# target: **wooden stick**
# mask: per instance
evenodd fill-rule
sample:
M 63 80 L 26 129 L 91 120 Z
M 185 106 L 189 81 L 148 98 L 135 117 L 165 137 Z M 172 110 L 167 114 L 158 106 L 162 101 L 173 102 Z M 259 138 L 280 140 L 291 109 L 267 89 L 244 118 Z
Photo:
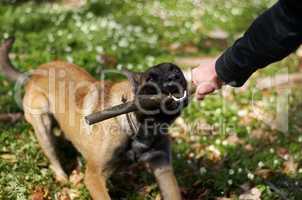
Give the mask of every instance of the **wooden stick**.
M 152 110 L 160 107 L 161 103 L 163 102 L 170 103 L 177 102 L 177 98 L 173 97 L 172 95 L 167 95 L 161 94 L 163 95 L 139 95 L 135 100 L 127 102 L 108 108 L 104 110 L 93 113 L 85 117 L 85 120 L 87 124 L 92 125 L 94 124 L 105 120 L 111 118 L 124 114 L 137 111 L 141 109 L 150 110 Z M 190 86 L 189 91 L 189 92 L 185 91 L 184 95 L 185 97 L 193 95 L 196 89 L 194 86 Z M 181 101 L 186 98 L 180 97 L 182 98 L 178 98 Z
M 112 107 L 89 115 L 85 117 L 85 120 L 87 124 L 91 125 L 105 120 L 111 118 L 115 117 L 119 115 L 129 113 L 129 112 L 133 112 L 137 110 L 137 108 L 134 102 L 132 101 L 130 102 L 128 102 L 121 104 Z
M 172 97 L 169 95 L 152 95 L 154 96 L 148 95 L 144 95 L 140 96 L 135 100 L 120 104 L 109 108 L 89 115 L 85 117 L 85 121 L 90 125 L 103 121 L 107 119 L 115 117 L 124 114 L 132 112 L 137 111 L 141 108 L 144 109 L 149 110 L 158 108 L 163 101 L 173 101 Z

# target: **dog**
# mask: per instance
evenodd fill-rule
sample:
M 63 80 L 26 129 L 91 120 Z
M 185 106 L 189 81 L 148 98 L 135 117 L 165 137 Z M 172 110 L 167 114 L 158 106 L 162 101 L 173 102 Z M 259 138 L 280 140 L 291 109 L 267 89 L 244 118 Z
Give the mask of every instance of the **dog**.
M 152 67 L 142 73 L 126 71 L 127 79 L 116 83 L 102 80 L 98 81 L 83 69 L 73 64 L 61 61 L 55 61 L 39 66 L 26 80 L 24 97 L 22 102 L 26 121 L 32 125 L 37 139 L 45 155 L 50 163 L 50 167 L 54 172 L 56 180 L 64 182 L 68 177 L 60 161 L 53 131 L 53 125 L 57 124 L 62 131 L 65 139 L 71 142 L 78 152 L 82 155 L 86 162 L 84 182 L 94 200 L 110 200 L 106 183 L 106 181 L 117 168 L 127 161 L 134 162 L 144 162 L 154 175 L 165 200 L 181 200 L 180 190 L 175 177 L 171 163 L 170 139 L 168 133 L 168 127 L 179 115 L 188 102 L 187 98 L 181 103 L 168 104 L 153 113 L 149 113 L 144 110 L 118 116 L 90 126 L 85 123 L 84 117 L 94 112 L 109 108 L 122 102 L 130 101 L 139 95 L 151 95 L 159 93 L 168 94 L 176 93 L 183 94 L 187 88 L 187 82 L 179 67 L 170 63 L 163 63 Z M 11 64 L 8 54 L 15 39 L 7 39 L 0 48 L 0 65 L 3 74 L 12 81 L 16 81 L 26 76 L 20 72 Z

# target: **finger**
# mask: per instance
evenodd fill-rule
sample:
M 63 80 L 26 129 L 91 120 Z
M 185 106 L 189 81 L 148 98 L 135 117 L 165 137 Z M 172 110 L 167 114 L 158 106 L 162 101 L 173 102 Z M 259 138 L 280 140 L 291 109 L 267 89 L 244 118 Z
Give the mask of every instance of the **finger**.
M 198 86 L 196 90 L 197 94 L 200 95 L 206 95 L 211 93 L 215 91 L 215 87 L 211 84 L 205 84 L 207 83 L 203 84 L 198 85 Z
M 203 100 L 205 98 L 205 94 L 201 94 L 197 92 L 199 91 L 196 91 L 195 94 L 195 99 L 199 101 Z
M 203 100 L 205 96 L 201 95 L 196 95 L 196 100 L 201 101 Z

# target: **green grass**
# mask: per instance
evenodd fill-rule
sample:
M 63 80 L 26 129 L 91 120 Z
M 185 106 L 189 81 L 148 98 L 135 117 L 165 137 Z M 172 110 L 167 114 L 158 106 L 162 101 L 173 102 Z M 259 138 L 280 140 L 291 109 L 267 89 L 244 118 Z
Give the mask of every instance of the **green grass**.
M 12 51 L 15 56 L 13 61 L 21 71 L 27 71 L 54 59 L 70 60 L 81 66 L 97 77 L 102 69 L 118 69 L 125 68 L 140 71 L 160 62 L 171 62 L 178 56 L 202 56 L 215 55 L 223 50 L 223 46 L 208 47 L 206 43 L 209 31 L 218 28 L 229 32 L 228 44 L 231 44 L 236 36 L 244 31 L 253 19 L 273 2 L 269 0 L 263 1 L 203 1 L 195 4 L 187 0 L 180 3 L 175 0 L 163 1 L 91 1 L 79 9 L 68 9 L 51 4 L 26 1 L 16 4 L 0 3 L 0 41 L 13 34 L 17 37 L 16 43 Z M 261 71 L 254 76 L 246 93 L 233 90 L 226 96 L 221 93 L 210 96 L 200 103 L 192 101 L 182 115 L 183 125 L 195 125 L 194 129 L 183 131 L 178 122 L 174 126 L 179 129 L 172 129 L 174 137 L 173 150 L 175 171 L 185 199 L 194 200 L 199 198 L 212 199 L 219 197 L 228 197 L 236 200 L 243 192 L 242 185 L 249 185 L 248 189 L 255 187 L 262 192 L 261 199 L 282 199 L 280 193 L 286 195 L 288 199 L 302 199 L 301 187 L 302 167 L 301 102 L 302 93 L 299 87 L 289 88 L 289 132 L 285 133 L 271 129 L 270 124 L 253 117 L 252 99 L 261 104 L 261 109 L 270 116 L 276 116 L 276 107 L 278 103 L 277 88 L 264 92 L 255 90 L 254 84 L 258 78 L 284 73 L 293 73 L 298 71 L 297 57 L 294 55 L 281 62 Z M 89 195 L 83 184 L 77 185 L 70 183 L 62 185 L 55 182 L 47 160 L 43 154 L 34 136 L 31 126 L 22 120 L 14 125 L 0 124 L 0 199 L 27 199 L 40 188 L 47 192 L 49 198 L 54 199 L 66 188 L 76 194 L 77 199 L 89 199 Z M 111 194 L 115 199 L 125 198 L 133 200 L 140 199 L 153 199 L 160 193 L 153 177 L 140 166 L 136 166 L 126 172 L 120 172 L 114 175 L 109 183 Z M 14 100 L 13 84 L 0 77 L 0 112 L 14 112 L 21 111 Z M 282 155 L 280 148 L 298 165 L 298 169 L 291 173 L 286 174 L 283 166 L 286 161 Z M 174 52 L 169 48 L 176 44 L 181 46 L 190 45 L 198 48 L 197 52 Z M 117 65 L 100 62 L 100 55 L 113 58 Z M 260 169 L 266 169 L 270 175 L 267 179 L 259 175 Z M 230 135 L 236 138 L 237 143 L 230 139 Z M 209 130 L 201 125 L 211 126 Z M 258 131 L 260 138 L 254 137 Z

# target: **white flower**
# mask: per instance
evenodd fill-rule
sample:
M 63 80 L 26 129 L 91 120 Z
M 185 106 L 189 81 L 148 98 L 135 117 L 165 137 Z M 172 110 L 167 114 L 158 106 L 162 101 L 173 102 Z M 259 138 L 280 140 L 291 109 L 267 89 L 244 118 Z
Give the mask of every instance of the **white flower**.
M 115 67 L 119 70 L 121 70 L 123 68 L 121 64 L 119 64 Z
M 9 36 L 9 35 L 6 31 L 3 36 L 6 40 Z
M 201 167 L 200 170 L 200 174 L 202 175 L 206 173 L 207 171 L 207 170 L 205 167 Z
M 223 140 L 222 144 L 223 146 L 227 146 L 228 145 L 228 141 L 227 140 Z
M 230 178 L 230 180 L 228 180 L 228 184 L 231 185 L 233 184 L 233 182 Z
M 86 16 L 87 19 L 91 19 L 93 17 L 93 13 L 92 12 L 88 12 L 86 15 Z
M 126 38 L 122 38 L 119 42 L 118 45 L 121 47 L 127 47 L 129 44 Z
M 192 151 L 189 155 L 190 158 L 193 158 L 195 155 Z
M 73 59 L 71 55 L 68 55 L 66 58 L 69 63 L 73 63 Z
M 254 178 L 254 174 L 253 174 L 249 172 L 247 176 L 250 180 L 253 180 Z
M 73 49 L 69 46 L 68 46 L 64 49 L 66 53 L 67 52 L 71 52 L 72 50 Z
M 246 116 L 247 112 L 247 110 L 239 110 L 238 112 L 238 116 L 242 117 Z
M 289 155 L 287 153 L 284 157 L 285 160 L 288 160 L 289 159 Z
M 58 36 L 62 36 L 63 35 L 63 31 L 61 30 L 60 29 L 57 33 Z
M 103 47 L 99 46 L 97 46 L 96 49 L 97 53 L 102 53 L 104 51 Z
M 258 164 L 258 165 L 261 169 L 264 165 L 264 164 L 261 160 Z
M 219 145 L 221 144 L 221 140 L 220 139 L 216 139 L 215 142 L 218 146 Z
M 230 175 L 232 175 L 236 172 L 232 169 L 230 169 L 229 172 Z
M 48 39 L 50 43 L 54 42 L 55 38 L 54 40 L 53 34 L 48 34 Z
M 67 39 L 72 39 L 73 37 L 74 36 L 70 33 L 69 35 L 68 33 Z

